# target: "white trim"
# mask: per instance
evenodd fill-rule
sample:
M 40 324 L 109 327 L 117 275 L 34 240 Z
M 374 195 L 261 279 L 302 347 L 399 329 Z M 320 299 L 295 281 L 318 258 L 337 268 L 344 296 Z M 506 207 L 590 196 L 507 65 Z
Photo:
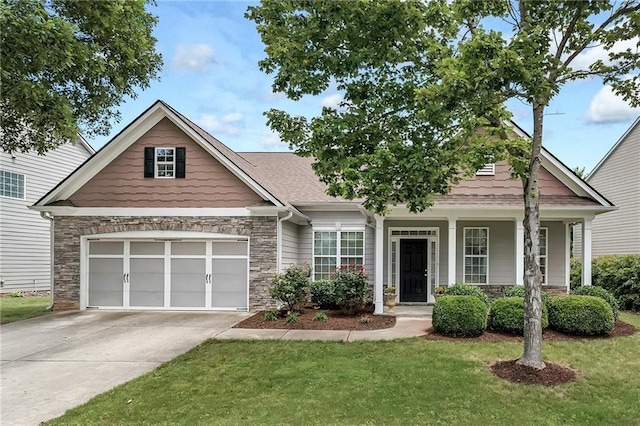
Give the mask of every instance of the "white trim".
M 159 179 L 174 179 L 176 172 L 176 147 L 154 147 L 154 178 Z M 158 160 L 158 150 L 172 150 L 172 156 L 173 160 L 170 162 L 166 161 L 160 162 Z M 160 164 L 165 165 L 171 164 L 172 166 L 171 176 L 159 176 L 158 171 L 158 167 Z
M 515 225 L 516 230 L 515 234 L 516 258 L 516 272 L 515 281 L 516 285 L 524 285 L 524 226 L 522 218 L 516 218 Z
M 499 206 L 477 205 L 468 204 L 470 205 L 435 205 L 424 211 L 419 213 L 412 213 L 404 206 L 391 206 L 389 212 L 386 217 L 392 219 L 396 219 L 419 220 L 423 219 L 436 220 L 447 220 L 454 217 L 458 220 L 513 220 L 513 218 L 522 216 L 523 206 Z M 549 220 L 560 219 L 564 220 L 571 219 L 578 221 L 587 214 L 597 214 L 609 211 L 617 210 L 617 207 L 591 206 L 553 206 L 551 207 L 540 207 L 540 220 Z
M 388 285 L 396 286 L 397 292 L 396 298 L 400 302 L 400 264 L 401 253 L 400 248 L 401 240 L 427 240 L 427 264 L 429 275 L 426 282 L 427 288 L 427 303 L 433 303 L 435 299 L 431 291 L 431 274 L 435 271 L 435 285 L 437 288 L 440 284 L 440 276 L 439 272 L 440 266 L 440 232 L 439 227 L 426 227 L 405 226 L 401 227 L 389 227 L 387 238 L 387 253 L 388 251 L 387 262 L 388 270 L 387 279 Z M 435 231 L 435 235 L 393 235 L 393 231 L 400 231 L 398 230 L 419 231 Z M 392 280 L 392 262 L 396 262 L 396 273 L 398 282 L 394 283 Z M 431 256 L 432 254 L 431 243 L 435 241 L 435 264 L 431 265 Z M 392 244 L 396 242 L 396 255 L 394 260 L 392 254 Z
M 476 176 L 494 176 L 495 174 L 495 163 L 487 163 L 482 168 L 477 170 L 476 172 Z
M 616 142 L 592 170 L 585 178 L 588 183 L 591 179 L 599 169 L 608 159 L 613 153 L 622 143 L 622 142 L 640 123 L 640 116 L 634 122 Z
M 581 284 L 584 286 L 590 286 L 592 283 L 592 267 L 591 263 L 592 259 L 592 220 L 588 218 L 585 218 L 582 223 L 582 275 Z
M 204 217 L 229 216 L 239 217 L 258 216 L 277 216 L 278 212 L 277 208 L 270 210 L 263 209 L 255 211 L 250 208 L 207 208 L 153 207 L 130 207 L 126 208 L 118 207 L 83 207 L 61 206 L 31 206 L 32 210 L 43 212 L 49 212 L 55 216 L 136 216 L 141 217 L 164 216 L 181 216 Z
M 39 206 L 43 206 L 54 201 L 68 199 L 86 183 L 164 118 L 167 118 L 188 136 L 220 162 L 243 182 L 264 199 L 269 201 L 278 206 L 285 206 L 282 202 L 276 198 L 190 127 L 178 116 L 161 102 L 158 101 L 113 139 L 95 155 L 93 156 L 59 185 L 36 204 Z
M 457 266 L 457 218 L 452 217 L 448 219 L 448 280 L 447 285 L 450 286 L 456 284 Z
M 332 228 L 324 226 L 316 227 L 312 227 L 312 255 L 311 276 L 313 281 L 316 281 L 315 270 L 315 261 L 316 257 L 325 258 L 335 258 L 336 262 L 336 268 L 342 267 L 341 258 L 346 257 L 362 258 L 362 266 L 365 267 L 366 255 L 366 230 L 364 226 L 350 226 L 342 227 L 337 224 L 337 226 Z M 350 255 L 342 256 L 341 253 L 341 234 L 344 232 L 361 232 L 363 244 L 362 251 L 362 256 L 348 256 Z M 336 255 L 315 255 L 315 232 L 329 232 L 336 233 Z
M 384 263 L 383 265 L 384 258 L 383 254 L 384 248 L 384 225 L 385 217 L 383 216 L 375 215 L 375 254 L 374 287 L 374 314 L 382 314 L 384 310 L 383 273 Z
M 468 227 L 463 227 L 462 243 L 462 247 L 463 267 L 462 274 L 463 282 L 467 283 L 466 276 L 466 261 L 467 257 L 472 258 L 479 258 L 486 257 L 486 282 L 482 283 L 468 282 L 469 284 L 480 285 L 487 285 L 490 283 L 489 270 L 489 227 L 473 226 Z M 466 255 L 466 230 L 473 230 L 475 229 L 486 230 L 486 255 Z
M 549 239 L 549 232 L 548 227 L 541 227 L 539 228 L 541 233 L 544 229 L 545 235 L 545 250 L 544 261 L 545 272 L 542 276 L 542 285 L 549 285 L 549 279 L 548 281 L 549 276 L 548 263 L 549 247 L 548 243 Z M 542 265 L 541 261 L 542 255 L 540 255 L 538 260 L 540 265 Z M 539 250 L 541 246 L 539 241 Z
M 10 173 L 15 175 L 22 176 L 23 180 L 23 194 L 22 198 L 9 196 L 0 195 L 0 199 L 1 198 L 13 200 L 18 200 L 25 201 L 27 198 L 27 178 L 26 174 L 18 172 L 16 172 L 6 169 L 0 169 L 0 172 Z
M 570 290 L 570 280 L 571 282 L 570 273 L 571 265 L 570 261 L 571 257 L 571 236 L 573 231 L 573 227 L 571 223 L 568 222 L 564 224 L 565 226 L 565 284 L 568 294 Z

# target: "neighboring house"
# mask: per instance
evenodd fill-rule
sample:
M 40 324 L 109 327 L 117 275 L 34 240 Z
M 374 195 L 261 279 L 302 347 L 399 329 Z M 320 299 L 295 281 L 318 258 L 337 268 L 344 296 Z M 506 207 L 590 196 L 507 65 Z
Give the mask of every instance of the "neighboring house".
M 95 151 L 81 138 L 74 144 L 66 144 L 41 156 L 34 152 L 8 154 L 0 151 L 0 291 L 35 291 L 48 290 L 51 285 L 51 221 L 42 217 L 39 212 L 27 209 L 92 155 Z
M 609 214 L 596 217 L 592 223 L 592 256 L 598 256 L 612 254 L 640 254 L 640 116 L 635 121 L 590 173 L 585 180 L 619 208 Z M 582 250 L 582 239 L 579 227 L 574 227 L 574 256 L 581 256 Z
M 257 310 L 274 305 L 267 292 L 273 275 L 290 264 L 307 262 L 312 267 L 314 279 L 328 278 L 337 265 L 363 264 L 373 286 L 376 312 L 382 312 L 383 285 L 397 284 L 399 302 L 432 302 L 436 286 L 463 282 L 474 283 L 492 292 L 523 282 L 524 260 L 523 206 L 520 181 L 511 180 L 507 164 L 488 165 L 473 178 L 457 185 L 449 196 L 436 196 L 436 205 L 422 213 L 413 214 L 403 206 L 393 206 L 384 218 L 365 210 L 359 202 L 329 197 L 311 168 L 311 160 L 288 153 L 235 153 L 165 103 L 157 101 L 83 165 L 31 208 L 54 216 L 55 262 L 54 309 L 116 308 L 132 309 Z M 544 149 L 540 174 L 542 237 L 542 265 L 546 288 L 565 292 L 569 282 L 569 250 L 570 224 L 613 209 L 613 205 Z

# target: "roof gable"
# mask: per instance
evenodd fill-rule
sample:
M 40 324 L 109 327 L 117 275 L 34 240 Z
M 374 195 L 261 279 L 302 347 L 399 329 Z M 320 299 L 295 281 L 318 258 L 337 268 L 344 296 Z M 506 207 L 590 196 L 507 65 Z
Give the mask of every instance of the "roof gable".
M 598 171 L 612 156 L 618 149 L 628 138 L 635 130 L 640 131 L 640 116 L 634 122 L 625 132 L 611 148 L 594 168 L 586 177 L 585 180 L 589 181 Z

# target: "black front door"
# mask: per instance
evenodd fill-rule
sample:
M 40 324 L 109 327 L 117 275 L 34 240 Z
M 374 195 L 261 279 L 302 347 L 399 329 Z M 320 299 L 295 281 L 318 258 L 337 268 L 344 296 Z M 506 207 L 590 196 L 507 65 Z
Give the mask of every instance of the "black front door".
M 400 240 L 400 302 L 427 302 L 427 281 L 428 273 L 427 269 L 428 249 L 428 240 Z

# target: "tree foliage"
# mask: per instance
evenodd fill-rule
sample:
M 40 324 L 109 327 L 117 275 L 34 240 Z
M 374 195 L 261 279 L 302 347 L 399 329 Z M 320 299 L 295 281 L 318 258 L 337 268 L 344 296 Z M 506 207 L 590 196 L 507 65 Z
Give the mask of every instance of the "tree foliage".
M 110 127 L 110 120 L 119 118 L 119 113 L 112 109 L 127 96 L 136 97 L 135 87 L 147 88 L 152 79 L 156 78 L 162 64 L 161 57 L 155 50 L 156 39 L 151 34 L 157 18 L 146 11 L 144 0 L 114 0 L 93 2 L 66 0 L 7 0 L 0 3 L 1 51 L 0 61 L 2 102 L 2 149 L 7 152 L 36 150 L 40 155 L 61 144 L 74 140 L 81 128 L 85 135 L 106 134 Z
M 276 110 L 266 112 L 271 127 L 300 154 L 315 157 L 313 167 L 332 195 L 364 199 L 365 207 L 383 214 L 391 203 L 405 203 L 413 211 L 421 211 L 432 203 L 432 193 L 446 193 L 462 176 L 490 161 L 507 157 L 523 185 L 525 241 L 525 320 L 523 364 L 543 369 L 541 353 L 541 276 L 539 266 L 539 195 L 538 180 L 545 108 L 569 81 L 597 77 L 634 106 L 640 105 L 638 38 L 640 34 L 640 1 L 580 0 L 551 1 L 523 0 L 434 0 L 331 2 L 308 0 L 263 0 L 262 4 L 248 9 L 247 17 L 255 22 L 266 48 L 267 57 L 258 63 L 263 71 L 274 74 L 273 89 L 295 100 L 307 95 L 317 95 L 333 87 L 345 96 L 340 108 L 326 108 L 311 120 Z M 530 104 L 534 123 L 531 140 L 515 138 L 506 121 L 510 116 L 504 105 L 511 98 Z M 608 55 L 578 66 L 576 59 L 585 52 L 602 47 Z M 507 33 L 494 29 L 500 22 Z M 628 47 L 620 50 L 621 41 Z

